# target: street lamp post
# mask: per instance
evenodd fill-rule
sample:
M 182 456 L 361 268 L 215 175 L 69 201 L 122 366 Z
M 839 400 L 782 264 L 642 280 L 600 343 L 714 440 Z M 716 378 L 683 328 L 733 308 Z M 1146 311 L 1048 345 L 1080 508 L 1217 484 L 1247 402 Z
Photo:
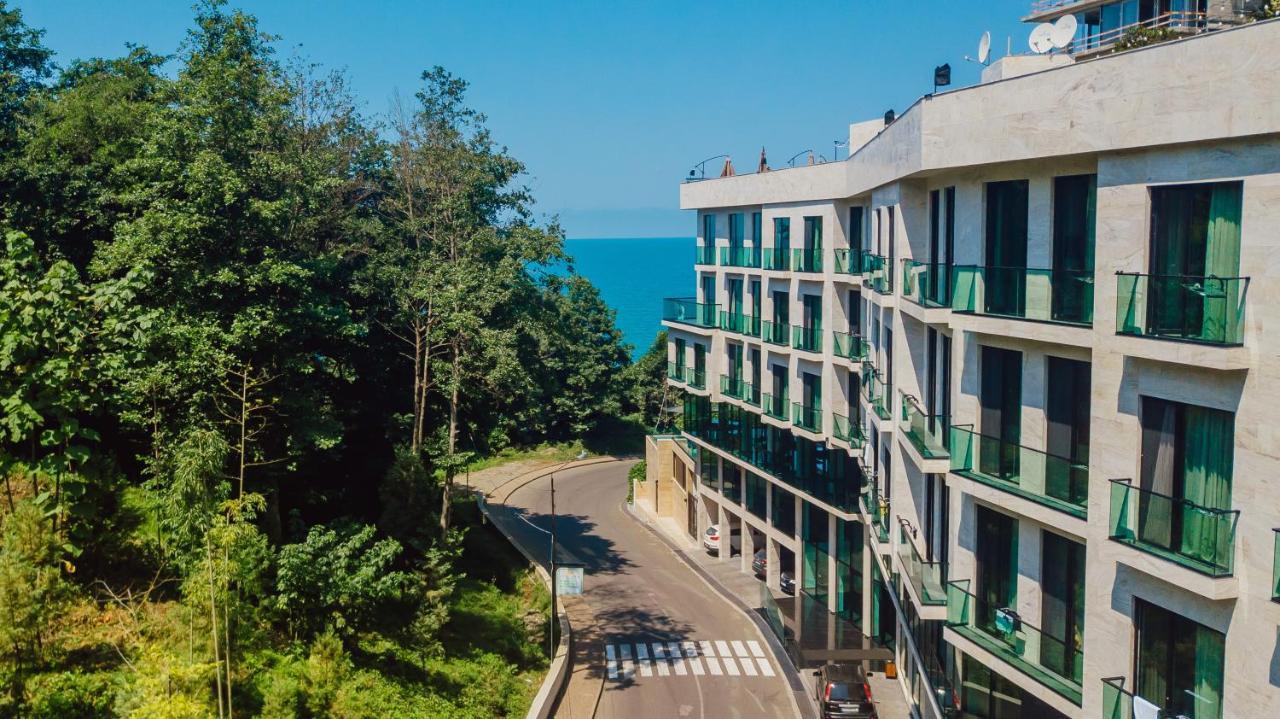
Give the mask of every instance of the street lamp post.
M 555 497 L 555 472 L 571 462 L 583 460 L 588 453 L 583 449 L 573 460 L 567 460 L 556 466 L 550 473 L 550 502 L 551 506 L 550 527 L 550 553 L 549 558 L 551 585 L 551 599 L 549 623 L 549 661 L 554 661 L 558 592 L 555 560 L 556 556 L 556 520 Z

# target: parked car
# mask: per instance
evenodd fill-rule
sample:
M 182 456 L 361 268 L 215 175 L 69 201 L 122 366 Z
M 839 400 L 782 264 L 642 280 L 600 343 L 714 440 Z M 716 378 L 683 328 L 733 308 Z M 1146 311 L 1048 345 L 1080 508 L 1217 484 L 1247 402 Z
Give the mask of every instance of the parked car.
M 755 552 L 753 556 L 752 567 L 754 574 L 758 577 L 763 578 L 767 576 L 767 549 L 760 549 Z
M 816 672 L 816 697 L 822 719 L 876 719 L 877 715 L 869 684 L 860 665 L 850 664 L 826 664 Z
M 792 573 L 787 571 L 782 571 L 779 576 L 780 584 L 780 588 L 784 593 L 794 595 L 795 591 L 795 582 Z
M 703 543 L 704 548 L 710 553 L 716 554 L 719 550 L 720 534 L 720 530 L 718 525 L 713 524 L 709 526 L 704 534 Z M 741 547 L 741 529 L 733 529 L 730 533 L 730 543 L 731 553 L 735 551 L 740 551 Z

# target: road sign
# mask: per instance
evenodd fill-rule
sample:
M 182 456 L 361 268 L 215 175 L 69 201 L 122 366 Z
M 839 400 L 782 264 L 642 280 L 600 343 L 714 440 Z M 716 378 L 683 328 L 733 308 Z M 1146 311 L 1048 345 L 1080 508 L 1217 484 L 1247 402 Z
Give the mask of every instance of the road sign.
M 583 586 L 584 570 L 583 565 L 557 565 L 556 570 L 556 592 L 561 596 L 581 595 Z

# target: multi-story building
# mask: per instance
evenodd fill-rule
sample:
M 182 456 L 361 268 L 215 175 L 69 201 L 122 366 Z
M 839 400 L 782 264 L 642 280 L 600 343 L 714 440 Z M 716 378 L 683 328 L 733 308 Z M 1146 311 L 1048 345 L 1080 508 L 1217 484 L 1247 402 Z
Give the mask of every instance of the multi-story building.
M 680 434 L 650 441 L 650 487 L 695 535 L 719 524 L 723 559 L 738 531 L 743 569 L 763 549 L 772 587 L 789 571 L 801 596 L 893 652 L 901 689 L 919 717 L 1279 717 L 1280 705 L 1280 331 L 1270 325 L 1280 313 L 1280 22 L 1252 22 L 1118 53 L 1054 56 L 1038 73 L 1025 56 L 997 62 L 978 85 L 922 98 L 891 121 L 853 124 L 848 160 L 682 184 L 681 207 L 697 211 L 696 297 L 666 300 L 671 385 L 684 395 Z M 1140 11 L 1171 5 L 1164 2 L 1042 2 L 1032 16 Z

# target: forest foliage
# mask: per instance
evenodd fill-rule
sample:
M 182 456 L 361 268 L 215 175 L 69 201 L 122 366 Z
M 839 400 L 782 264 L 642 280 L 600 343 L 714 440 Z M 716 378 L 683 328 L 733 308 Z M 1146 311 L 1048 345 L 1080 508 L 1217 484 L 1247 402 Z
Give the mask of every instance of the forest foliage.
M 575 272 L 556 221 L 537 219 L 521 163 L 491 136 L 483 114 L 467 105 L 465 81 L 438 67 L 424 71 L 418 91 L 373 114 L 356 101 L 347 76 L 277 53 L 277 42 L 248 14 L 211 0 L 197 6 L 185 41 L 170 55 L 133 45 L 125 57 L 60 60 L 15 9 L 0 1 L 0 634 L 0 716 L 265 717 L 499 716 L 522 713 L 545 662 L 542 589 L 476 520 L 474 505 L 454 491 L 454 478 L 473 461 L 513 448 L 577 440 L 598 451 L 623 449 L 658 412 L 665 342 L 635 363 L 596 287 Z

